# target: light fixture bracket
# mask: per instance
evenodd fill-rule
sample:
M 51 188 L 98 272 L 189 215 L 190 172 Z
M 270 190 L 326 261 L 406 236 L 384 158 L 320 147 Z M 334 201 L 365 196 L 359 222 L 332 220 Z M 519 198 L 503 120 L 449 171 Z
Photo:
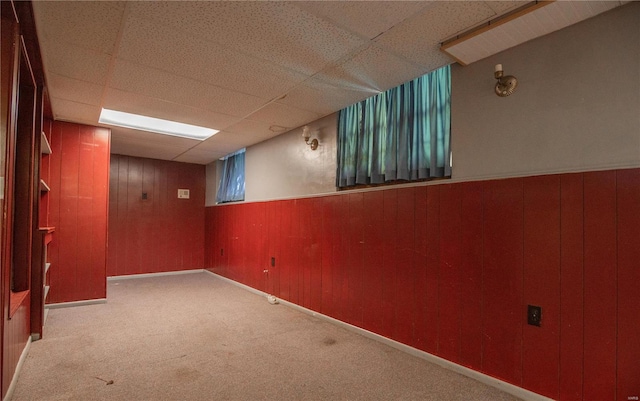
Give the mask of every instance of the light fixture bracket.
M 510 75 L 504 76 L 502 64 L 496 64 L 494 75 L 497 82 L 494 89 L 496 94 L 500 97 L 505 97 L 510 95 L 514 92 L 517 87 L 518 83 L 515 77 Z
M 319 141 L 315 138 L 311 139 L 311 134 L 309 126 L 304 126 L 302 132 L 302 136 L 306 144 L 310 146 L 311 150 L 315 150 L 317 149 L 319 145 Z

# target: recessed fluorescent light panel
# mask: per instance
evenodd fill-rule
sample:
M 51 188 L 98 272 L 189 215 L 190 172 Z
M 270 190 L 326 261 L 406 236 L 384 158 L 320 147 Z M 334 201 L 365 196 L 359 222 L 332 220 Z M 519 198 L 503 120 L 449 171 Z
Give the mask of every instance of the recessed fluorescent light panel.
M 198 140 L 204 140 L 219 132 L 218 130 L 156 118 L 112 110 L 103 108 L 100 115 L 99 122 L 105 124 L 168 135 Z

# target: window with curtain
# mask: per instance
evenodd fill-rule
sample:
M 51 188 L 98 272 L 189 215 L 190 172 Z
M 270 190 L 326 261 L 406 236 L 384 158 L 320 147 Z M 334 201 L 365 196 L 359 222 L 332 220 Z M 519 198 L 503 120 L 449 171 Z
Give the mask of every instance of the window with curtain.
M 348 107 L 340 111 L 338 124 L 337 187 L 342 188 L 362 184 L 379 184 L 397 180 L 414 181 L 451 176 L 450 155 L 450 102 L 451 86 L 450 67 L 446 66 L 437 70 Z
M 226 157 L 223 162 L 223 170 L 216 197 L 216 203 L 224 203 L 244 200 L 245 192 L 245 149 L 241 151 L 230 155 Z

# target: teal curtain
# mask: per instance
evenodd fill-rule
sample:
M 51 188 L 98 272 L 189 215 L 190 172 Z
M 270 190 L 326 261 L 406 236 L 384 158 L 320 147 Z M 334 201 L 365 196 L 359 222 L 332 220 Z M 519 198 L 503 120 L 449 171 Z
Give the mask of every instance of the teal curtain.
M 244 200 L 245 192 L 245 152 L 244 150 L 239 153 L 228 156 L 224 159 L 223 170 L 216 197 L 216 203 L 224 203 Z
M 346 187 L 358 184 L 375 184 L 404 179 L 409 181 L 451 176 L 450 159 L 450 102 L 451 86 L 450 67 L 446 66 L 416 79 L 348 107 L 340 111 L 338 125 L 338 162 L 336 183 L 338 187 Z

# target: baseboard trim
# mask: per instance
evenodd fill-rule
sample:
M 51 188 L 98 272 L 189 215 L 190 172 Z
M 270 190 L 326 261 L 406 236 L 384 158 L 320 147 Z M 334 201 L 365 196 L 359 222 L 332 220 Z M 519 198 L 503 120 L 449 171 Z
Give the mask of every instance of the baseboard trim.
M 132 279 L 144 278 L 164 276 L 177 275 L 185 274 L 202 273 L 206 269 L 190 269 L 192 270 L 170 271 L 166 272 L 148 273 L 137 274 L 129 275 L 113 276 L 107 277 L 107 281 L 125 280 Z
M 24 363 L 29 353 L 30 348 L 32 340 L 30 335 L 17 364 L 14 374 L 3 401 L 9 401 L 12 399 L 13 393 L 17 384 L 18 378 Z
M 59 303 L 47 304 L 45 305 L 45 309 L 55 309 L 72 307 L 92 305 L 108 303 L 106 298 L 101 298 L 99 299 L 85 300 Z
M 387 345 L 398 350 L 428 361 L 437 365 L 465 376 L 519 398 L 530 401 L 554 401 L 552 399 L 503 381 L 493 377 L 447 360 L 380 335 L 301 306 L 282 299 L 278 298 L 279 303 L 307 314 L 327 321 L 351 331 Z M 267 297 L 269 294 L 246 285 L 224 277 L 205 269 L 206 272 L 221 280 L 237 286 L 255 294 Z

